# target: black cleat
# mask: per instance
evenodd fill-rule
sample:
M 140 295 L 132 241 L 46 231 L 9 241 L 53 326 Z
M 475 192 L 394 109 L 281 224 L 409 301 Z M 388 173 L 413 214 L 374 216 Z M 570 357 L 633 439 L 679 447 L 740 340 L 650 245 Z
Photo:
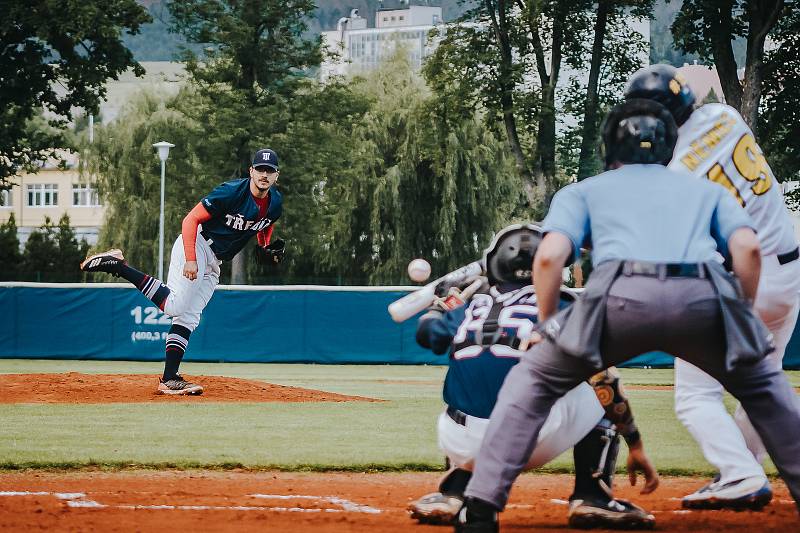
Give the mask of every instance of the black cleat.
M 177 375 L 172 379 L 164 381 L 163 378 L 159 380 L 159 384 L 156 393 L 170 395 L 198 395 L 202 394 L 204 389 L 201 385 L 195 384 L 184 380 L 182 376 Z
M 120 265 L 125 264 L 125 260 L 122 251 L 118 249 L 112 249 L 107 251 L 91 255 L 84 260 L 80 265 L 80 269 L 85 272 L 102 272 L 116 274 Z
M 468 497 L 457 515 L 454 526 L 455 533 L 499 533 L 499 529 L 498 512 L 492 505 L 487 502 L 474 498 Z
M 571 528 L 588 529 L 596 528 L 611 529 L 653 529 L 655 525 L 654 516 L 641 508 L 625 500 L 619 500 L 613 499 L 605 501 L 594 499 L 573 499 L 570 503 L 568 518 L 568 523 Z

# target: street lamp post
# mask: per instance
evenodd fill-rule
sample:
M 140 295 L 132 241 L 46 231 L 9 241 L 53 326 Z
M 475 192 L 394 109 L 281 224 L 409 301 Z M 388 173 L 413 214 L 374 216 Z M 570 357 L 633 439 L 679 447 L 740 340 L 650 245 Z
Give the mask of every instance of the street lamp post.
M 159 245 L 158 268 L 158 279 L 164 281 L 163 272 L 164 236 L 164 215 L 165 181 L 165 164 L 168 157 L 170 148 L 174 147 L 175 145 L 165 141 L 162 141 L 151 145 L 158 149 L 158 154 L 161 164 L 160 202 L 159 229 Z

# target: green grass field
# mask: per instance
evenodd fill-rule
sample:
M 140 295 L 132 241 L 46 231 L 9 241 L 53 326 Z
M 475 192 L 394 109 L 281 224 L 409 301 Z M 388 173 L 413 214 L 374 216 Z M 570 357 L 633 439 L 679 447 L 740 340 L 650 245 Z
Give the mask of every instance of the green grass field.
M 442 407 L 441 386 L 445 368 L 435 366 L 239 364 L 184 363 L 181 371 L 193 375 L 222 375 L 383 399 L 383 403 L 171 403 L 67 404 L 4 404 L 0 410 L 0 469 L 97 466 L 114 468 L 131 466 L 146 467 L 277 468 L 291 470 L 434 470 L 443 468 L 443 459 L 436 446 L 435 419 Z M 674 415 L 672 390 L 633 390 L 628 392 L 649 454 L 663 474 L 710 474 L 711 468 Z M 0 360 L 0 373 L 82 372 L 87 373 L 144 373 L 158 375 L 161 363 L 18 360 Z M 622 377 L 626 385 L 670 385 L 674 376 L 672 370 L 625 370 Z M 569 452 L 550 464 L 550 470 L 570 470 L 572 462 Z M 800 372 L 789 373 L 794 386 L 800 385 Z M 618 465 L 625 465 L 623 452 Z M 120 401 L 124 403 L 124 391 L 120 391 Z

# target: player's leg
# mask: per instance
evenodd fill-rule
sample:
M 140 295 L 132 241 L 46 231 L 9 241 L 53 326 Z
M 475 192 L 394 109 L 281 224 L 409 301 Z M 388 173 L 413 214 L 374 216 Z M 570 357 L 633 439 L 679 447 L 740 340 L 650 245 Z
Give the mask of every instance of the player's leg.
M 683 498 L 682 503 L 683 507 L 700 509 L 705 508 L 740 507 L 743 502 L 753 501 L 762 506 L 769 501 L 771 494 L 768 481 L 762 467 L 749 450 L 741 431 L 723 404 L 723 387 L 719 382 L 695 366 L 681 359 L 675 359 L 675 410 L 678 417 L 698 444 L 705 457 L 721 473 L 712 482 Z
M 118 249 L 114 249 L 88 256 L 80 265 L 81 270 L 87 272 L 104 272 L 125 279 L 131 283 L 160 309 L 164 310 L 164 305 L 170 293 L 170 289 L 159 280 L 128 265 L 124 258 L 122 251 Z
M 585 436 L 572 448 L 575 467 L 575 488 L 570 498 L 569 523 L 570 527 L 587 528 L 639 529 L 652 528 L 655 524 L 654 516 L 631 502 L 614 498 L 613 491 L 613 480 L 619 449 L 620 438 L 615 424 L 606 417 L 606 411 L 611 407 L 620 418 L 623 414 L 616 410 L 621 407 L 627 408 L 627 403 L 623 402 L 619 392 L 621 386 L 617 372 L 607 372 L 597 375 L 603 379 L 592 379 L 592 393 L 598 401 L 597 405 L 606 405 L 605 409 L 601 409 L 601 420 L 591 425 Z
M 482 445 L 475 464 L 475 470 L 465 492 L 465 505 L 459 513 L 457 521 L 457 530 L 464 531 L 471 529 L 493 531 L 497 530 L 497 513 L 505 507 L 512 484 L 528 463 L 537 443 L 539 433 L 556 401 L 596 372 L 587 362 L 562 353 L 551 340 L 544 340 L 523 355 L 520 362 L 510 370 L 501 389 Z
M 196 248 L 198 266 L 197 279 L 191 280 L 182 275 L 185 259 L 180 236 L 173 247 L 171 257 L 168 284 L 177 288 L 168 298 L 165 309 L 177 314 L 173 317 L 172 325 L 168 334 L 165 352 L 165 366 L 163 375 L 159 383 L 158 391 L 164 394 L 201 394 L 203 390 L 202 386 L 184 380 L 179 373 L 179 367 L 188 346 L 190 336 L 199 323 L 201 315 L 219 281 L 219 264 L 206 242 L 199 238 Z
M 470 478 L 474 463 L 489 423 L 488 419 L 465 416 L 451 416 L 446 412 L 440 415 L 438 422 L 438 435 L 439 447 L 447 456 L 454 468 L 450 470 L 440 484 L 439 491 L 422 497 L 409 505 L 412 517 L 426 523 L 450 523 L 463 502 L 463 493 Z M 556 401 L 539 434 L 535 448 L 528 461 L 526 469 L 537 468 L 549 462 L 572 447 L 597 424 L 603 412 L 592 387 L 584 381 L 557 401 Z
M 527 464 L 526 469 L 538 468 L 548 463 L 574 446 L 597 425 L 598 421 L 603 417 L 604 411 L 599 402 L 592 386 L 583 382 L 555 402 L 549 414 L 538 435 L 536 445 Z
M 483 437 L 488 420 L 465 415 L 451 410 L 451 415 L 447 411 L 440 413 L 437 423 L 438 446 L 445 454 L 451 467 L 440 482 L 437 492 L 429 493 L 414 501 L 410 502 L 407 508 L 412 518 L 427 524 L 450 524 L 463 503 L 463 492 L 471 476 L 471 470 Z
M 798 292 L 800 288 L 800 260 L 781 266 L 773 256 L 764 258 L 757 296 L 754 307 L 773 335 L 775 351 L 768 356 L 777 369 L 781 370 L 785 351 L 794 330 L 800 307 Z M 760 465 L 768 455 L 765 448 L 743 409 L 739 403 L 734 414 L 734 418 L 742 433 L 748 448 Z
M 725 370 L 724 357 L 709 358 L 706 354 L 692 354 L 684 352 L 689 360 L 720 381 L 729 392 L 740 401 L 767 449 L 780 474 L 800 509 L 800 409 L 796 394 L 782 371 L 775 368 L 773 363 L 765 359 L 751 365 L 743 365 L 731 371 Z

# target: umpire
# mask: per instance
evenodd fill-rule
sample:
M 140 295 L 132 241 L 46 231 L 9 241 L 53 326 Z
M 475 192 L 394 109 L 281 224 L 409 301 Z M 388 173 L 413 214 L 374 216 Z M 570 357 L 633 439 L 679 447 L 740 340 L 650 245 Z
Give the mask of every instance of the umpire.
M 506 505 L 510 488 L 527 461 L 542 426 L 555 401 L 601 368 L 616 365 L 648 351 L 660 350 L 681 357 L 712 375 L 742 403 L 796 502 L 800 502 L 800 419 L 795 394 L 784 375 L 763 359 L 773 348 L 768 331 L 751 310 L 760 272 L 759 246 L 748 217 L 728 192 L 719 185 L 666 169 L 677 139 L 677 128 L 669 110 L 651 100 L 630 100 L 612 109 L 603 129 L 607 172 L 564 188 L 555 196 L 542 229 L 547 233 L 535 256 L 534 277 L 544 338 L 512 368 L 500 392 L 456 525 L 456 531 L 498 531 L 497 513 Z M 594 270 L 583 295 L 573 306 L 556 314 L 562 266 L 576 257 L 583 243 L 592 245 Z M 727 273 L 717 259 L 718 252 L 730 258 L 736 278 Z

